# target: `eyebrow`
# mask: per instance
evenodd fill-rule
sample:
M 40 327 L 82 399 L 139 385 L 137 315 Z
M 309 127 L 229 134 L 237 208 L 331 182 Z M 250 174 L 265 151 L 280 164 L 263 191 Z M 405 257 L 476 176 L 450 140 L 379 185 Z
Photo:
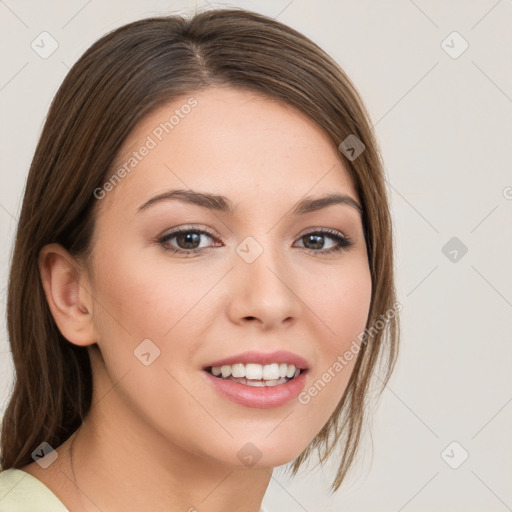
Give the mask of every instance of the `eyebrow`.
M 153 205 L 163 201 L 176 200 L 195 205 L 208 209 L 233 215 L 239 210 L 229 199 L 224 196 L 190 190 L 175 189 L 164 192 L 150 199 L 138 207 L 137 211 L 143 211 Z M 301 200 L 294 205 L 291 211 L 291 215 L 302 215 L 322 209 L 335 204 L 347 205 L 357 209 L 362 216 L 362 208 L 357 201 L 350 196 L 344 194 L 332 193 L 323 197 L 317 198 L 307 197 Z

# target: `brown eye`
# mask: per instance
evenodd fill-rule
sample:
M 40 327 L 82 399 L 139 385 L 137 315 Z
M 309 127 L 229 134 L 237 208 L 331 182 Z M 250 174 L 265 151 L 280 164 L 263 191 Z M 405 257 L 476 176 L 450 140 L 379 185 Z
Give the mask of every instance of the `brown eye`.
M 169 233 L 165 235 L 158 240 L 159 245 L 165 250 L 175 253 L 191 254 L 201 252 L 212 247 L 209 244 L 201 246 L 201 243 L 208 239 L 214 240 L 213 235 L 203 230 L 187 228 L 189 229 L 180 229 Z
M 309 234 L 302 237 L 303 244 L 308 248 L 313 249 L 322 249 L 325 243 L 324 236 L 316 234 Z
M 353 245 L 353 243 L 350 238 L 336 231 L 327 229 L 323 230 L 319 230 L 305 234 L 300 239 L 303 244 L 303 247 L 311 251 L 323 254 L 341 251 L 346 249 Z M 334 241 L 334 243 L 329 243 L 327 249 L 325 239 L 330 239 Z
M 177 244 L 180 248 L 185 249 L 196 249 L 200 243 L 201 236 L 196 232 L 188 232 L 184 233 L 181 233 L 175 236 Z

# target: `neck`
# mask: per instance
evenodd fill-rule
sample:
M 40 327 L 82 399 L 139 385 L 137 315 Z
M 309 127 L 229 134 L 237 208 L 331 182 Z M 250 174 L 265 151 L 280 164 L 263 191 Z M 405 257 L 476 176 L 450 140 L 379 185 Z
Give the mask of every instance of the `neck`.
M 198 512 L 205 509 L 211 512 L 258 512 L 272 473 L 270 468 L 233 467 L 173 443 L 128 409 L 116 392 L 112 390 L 106 398 L 94 403 L 86 419 L 70 440 L 66 475 L 73 484 L 76 496 L 82 505 L 76 510 L 122 510 L 126 512 L 145 510 Z
M 181 438 L 179 446 L 130 407 L 104 372 L 96 371 L 92 405 L 85 419 L 77 431 L 58 448 L 59 458 L 47 469 L 43 470 L 33 463 L 23 469 L 39 479 L 53 491 L 69 510 L 76 512 L 119 510 L 126 512 L 138 512 L 143 509 L 155 512 L 200 512 L 204 510 L 211 512 L 259 512 L 264 495 L 272 474 L 272 468 L 257 468 L 229 465 L 200 452 Z M 205 437 L 210 435 L 205 428 Z

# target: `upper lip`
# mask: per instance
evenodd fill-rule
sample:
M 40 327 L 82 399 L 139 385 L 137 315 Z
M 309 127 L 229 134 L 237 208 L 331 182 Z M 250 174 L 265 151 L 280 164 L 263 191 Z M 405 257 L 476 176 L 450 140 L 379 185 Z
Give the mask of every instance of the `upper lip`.
M 284 363 L 293 364 L 296 368 L 305 369 L 309 366 L 307 362 L 303 357 L 288 351 L 280 350 L 279 351 L 269 352 L 267 353 L 255 351 L 249 351 L 214 361 L 206 365 L 204 369 L 215 366 L 231 365 L 239 363 L 246 364 L 252 363 L 264 365 L 274 363 Z

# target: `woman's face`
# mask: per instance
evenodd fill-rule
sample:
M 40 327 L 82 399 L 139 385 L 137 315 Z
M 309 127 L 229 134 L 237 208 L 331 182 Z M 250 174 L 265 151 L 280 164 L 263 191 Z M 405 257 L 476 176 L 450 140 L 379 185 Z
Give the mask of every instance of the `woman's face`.
M 337 194 L 360 201 L 337 150 L 320 128 L 296 110 L 256 94 L 224 88 L 210 88 L 158 109 L 138 125 L 120 150 L 111 184 L 96 192 L 98 205 L 89 288 L 94 301 L 92 320 L 103 359 L 94 363 L 95 378 L 99 363 L 108 377 L 101 395 L 115 389 L 112 414 L 133 420 L 140 432 L 192 454 L 230 465 L 279 466 L 297 457 L 325 424 L 343 395 L 356 358 L 344 357 L 366 325 L 371 295 L 371 280 L 360 212 L 349 201 L 298 207 L 301 202 Z M 303 371 L 290 381 L 281 376 L 295 373 L 291 364 Z M 223 379 L 230 372 L 242 377 Z M 353 243 L 346 247 L 343 236 Z

